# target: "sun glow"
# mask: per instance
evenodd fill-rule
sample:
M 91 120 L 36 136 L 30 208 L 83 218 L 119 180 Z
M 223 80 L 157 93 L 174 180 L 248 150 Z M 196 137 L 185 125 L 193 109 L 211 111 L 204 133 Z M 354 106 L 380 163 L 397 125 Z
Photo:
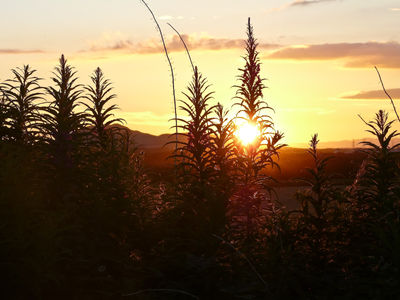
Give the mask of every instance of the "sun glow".
M 254 142 L 256 139 L 260 134 L 259 128 L 254 124 L 248 123 L 249 122 L 245 122 L 241 124 L 238 124 L 235 133 L 236 136 L 244 146 L 246 146 Z

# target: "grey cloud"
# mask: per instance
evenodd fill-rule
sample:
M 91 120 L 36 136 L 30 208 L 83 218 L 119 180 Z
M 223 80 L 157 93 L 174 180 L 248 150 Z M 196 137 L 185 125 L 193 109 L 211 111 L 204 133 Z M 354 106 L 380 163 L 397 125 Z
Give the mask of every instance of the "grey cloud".
M 0 49 L 0 54 L 29 54 L 40 53 L 44 53 L 44 51 L 43 50 L 33 49 L 35 50 L 31 50 L 13 49 Z
M 372 90 L 368 91 L 362 91 L 354 94 L 342 96 L 341 98 L 344 99 L 356 99 L 354 100 L 361 99 L 372 99 L 374 100 L 383 99 L 387 100 L 388 98 L 384 92 L 383 90 Z M 387 89 L 387 91 L 392 98 L 400 98 L 400 88 L 396 88 L 392 89 Z
M 115 51 L 117 50 L 126 51 L 130 53 L 142 54 L 163 53 L 162 42 L 156 39 L 150 40 L 144 42 L 134 43 L 128 39 L 123 40 L 119 40 L 107 45 L 92 45 L 88 51 Z M 236 49 L 242 49 L 245 45 L 243 39 L 230 39 L 206 37 L 197 37 L 189 35 L 181 35 L 190 50 L 213 50 Z M 169 52 L 177 52 L 184 51 L 183 45 L 178 36 L 174 36 L 166 40 L 167 47 Z M 278 44 L 272 44 L 262 43 L 258 46 L 263 49 L 272 49 L 280 47 Z
M 267 56 L 267 58 L 274 59 L 280 59 L 301 60 L 305 61 L 309 60 L 325 60 L 344 59 L 344 66 L 351 68 L 363 68 L 376 66 L 386 68 L 400 68 L 400 44 L 397 42 L 388 42 L 384 43 L 376 42 L 366 42 L 364 43 L 346 43 L 324 44 L 308 45 L 304 47 L 285 47 L 274 52 Z

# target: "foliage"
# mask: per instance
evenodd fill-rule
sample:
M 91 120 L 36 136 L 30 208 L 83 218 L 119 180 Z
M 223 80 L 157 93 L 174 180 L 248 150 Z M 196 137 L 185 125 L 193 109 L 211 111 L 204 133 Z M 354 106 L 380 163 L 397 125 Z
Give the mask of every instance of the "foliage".
M 239 107 L 238 118 L 242 118 L 247 122 L 256 126 L 259 130 L 259 134 L 256 141 L 244 147 L 238 141 L 235 150 L 235 154 L 237 157 L 237 167 L 243 175 L 244 183 L 253 179 L 257 179 L 260 171 L 269 165 L 275 166 L 274 157 L 278 155 L 278 150 L 284 146 L 279 143 L 284 135 L 278 132 L 274 132 L 274 125 L 270 116 L 265 112 L 272 109 L 263 99 L 263 91 L 265 86 L 260 74 L 261 70 L 261 63 L 256 49 L 258 45 L 254 36 L 253 29 L 249 17 L 247 29 L 246 54 L 244 58 L 245 62 L 245 66 L 238 70 L 242 73 L 239 77 L 240 85 L 234 85 L 237 89 L 236 98 L 239 102 L 234 104 Z
M 146 168 L 146 151 L 139 150 L 131 131 L 119 124 L 122 120 L 113 116 L 117 108 L 112 85 L 98 67 L 91 76 L 92 84 L 87 87 L 79 84 L 74 70 L 62 55 L 52 77 L 53 85 L 46 88 L 42 87 L 34 69 L 28 66 L 12 71 L 13 77 L 0 84 L 0 265 L 3 283 L 0 295 L 5 299 L 105 299 L 137 296 L 146 299 L 244 299 L 325 299 L 340 298 L 393 299 L 398 297 L 400 282 L 400 197 L 399 144 L 393 143 L 398 134 L 385 112 L 379 110 L 374 120 L 365 124 L 378 143 L 364 142 L 366 157 L 353 184 L 346 188 L 337 184 L 328 167 L 333 162 L 318 149 L 318 135 L 313 135 L 308 152 L 312 162 L 301 182 L 307 186 L 296 193 L 297 209 L 290 210 L 274 197 L 274 181 L 269 172 L 278 163 L 282 134 L 275 131 L 271 116 L 265 113 L 271 109 L 263 99 L 264 84 L 260 74 L 260 62 L 252 26 L 248 20 L 245 65 L 241 71 L 236 97 L 239 114 L 232 120 L 221 104 L 214 105 L 207 81 L 196 68 L 180 107 L 184 115 L 175 119 L 181 130 L 178 149 L 172 152 L 178 168 L 166 168 L 161 175 Z M 258 125 L 260 136 L 250 145 L 242 145 L 235 136 L 235 122 L 240 118 Z
M 211 184 L 214 177 L 214 168 L 211 155 L 212 142 L 211 137 L 213 124 L 211 114 L 215 107 L 208 105 L 212 97 L 212 92 L 208 92 L 208 88 L 207 81 L 195 67 L 192 80 L 185 93 L 186 100 L 180 100 L 181 104 L 180 109 L 187 114 L 187 119 L 183 118 L 177 119 L 180 123 L 179 127 L 183 132 L 179 135 L 183 137 L 173 157 L 178 159 L 178 173 L 181 192 L 181 199 L 180 203 L 183 214 L 183 222 L 188 224 L 188 226 L 195 226 L 199 231 L 212 225 L 213 221 L 209 219 L 210 215 L 208 202 L 213 202 L 213 196 L 209 193 L 211 190 Z
M 76 173 L 79 166 L 78 158 L 80 149 L 82 145 L 81 140 L 84 133 L 83 128 L 83 113 L 77 111 L 78 106 L 78 102 L 81 97 L 82 90 L 80 85 L 76 83 L 77 78 L 76 73 L 71 66 L 67 64 L 67 61 L 62 54 L 59 60 L 59 66 L 56 67 L 52 79 L 55 85 L 46 88 L 47 93 L 53 100 L 44 107 L 45 114 L 42 116 L 45 121 L 41 124 L 44 139 L 48 148 L 47 152 L 49 155 L 48 167 L 54 169 L 55 174 L 54 181 L 50 184 L 54 189 L 54 195 L 58 198 L 67 200 L 66 198 L 75 196 L 80 181 Z
M 238 224 L 242 223 L 241 220 L 245 219 L 244 227 L 248 237 L 251 236 L 258 221 L 263 214 L 261 206 L 262 202 L 267 201 L 271 203 L 271 188 L 270 181 L 274 179 L 262 172 L 268 166 L 275 167 L 279 167 L 276 161 L 279 149 L 286 145 L 280 144 L 283 134 L 274 131 L 274 124 L 271 117 L 265 112 L 272 109 L 263 99 L 264 81 L 261 77 L 261 63 L 259 58 L 257 48 L 258 44 L 254 36 L 253 28 L 249 17 L 247 27 L 246 54 L 244 57 L 245 66 L 238 70 L 242 73 L 238 78 L 241 84 L 233 86 L 237 89 L 235 98 L 239 101 L 234 105 L 239 107 L 239 111 L 236 119 L 241 119 L 250 124 L 257 127 L 259 133 L 255 140 L 247 145 L 242 145 L 240 140 L 234 139 L 234 153 L 235 167 L 239 181 L 236 185 L 236 190 L 231 200 L 231 210 L 234 215 L 240 215 L 236 219 Z
M 375 199 L 375 203 L 379 205 L 383 210 L 388 211 L 394 210 L 395 200 L 398 196 L 400 192 L 399 169 L 396 163 L 396 155 L 395 151 L 400 148 L 400 144 L 393 144 L 393 138 L 400 135 L 396 130 L 390 132 L 392 125 L 394 121 L 388 121 L 388 114 L 381 110 L 376 115 L 375 120 L 365 124 L 370 128 L 367 131 L 375 136 L 379 140 L 377 144 L 366 141 L 361 143 L 369 147 L 365 151 L 367 155 L 367 163 L 365 167 L 364 175 L 359 184 L 363 194 L 362 196 L 367 199 Z
M 24 144 L 31 142 L 36 131 L 37 135 L 39 118 L 37 101 L 42 99 L 43 93 L 43 89 L 39 84 L 40 79 L 33 74 L 37 71 L 32 69 L 31 69 L 29 65 L 24 65 L 23 68 L 12 69 L 12 71 L 14 78 L 5 82 L 3 87 L 4 97 L 8 102 L 10 113 L 9 123 L 10 129 L 16 142 Z
M 191 176 L 201 184 L 205 184 L 209 181 L 209 177 L 212 167 L 210 163 L 210 157 L 209 153 L 211 145 L 211 140 L 210 138 L 212 121 L 211 114 L 213 107 L 209 107 L 209 103 L 212 93 L 207 91 L 208 88 L 206 79 L 199 73 L 197 68 L 195 68 L 192 83 L 189 85 L 187 93 L 184 93 L 187 101 L 181 101 L 182 105 L 180 107 L 188 116 L 188 120 L 181 118 L 177 120 L 183 124 L 178 127 L 184 130 L 180 135 L 185 137 L 188 140 L 180 142 L 181 146 L 178 149 L 175 157 L 181 158 L 181 165 L 188 176 Z
M 100 147 L 104 149 L 107 143 L 108 136 L 107 133 L 107 128 L 116 123 L 121 123 L 122 119 L 118 118 L 113 118 L 112 112 L 118 108 L 116 104 L 111 105 L 107 107 L 110 101 L 114 99 L 116 95 L 112 93 L 112 89 L 111 82 L 107 79 L 105 79 L 101 69 L 97 68 L 90 77 L 94 86 L 86 86 L 85 89 L 88 93 L 83 97 L 88 100 L 89 104 L 83 103 L 86 106 L 88 115 L 87 120 L 93 126 L 93 130 L 100 146 Z

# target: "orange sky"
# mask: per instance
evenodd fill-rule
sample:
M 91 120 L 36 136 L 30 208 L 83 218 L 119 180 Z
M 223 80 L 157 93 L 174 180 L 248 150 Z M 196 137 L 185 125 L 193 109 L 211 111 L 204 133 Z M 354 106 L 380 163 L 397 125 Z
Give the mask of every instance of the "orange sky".
M 242 58 L 247 16 L 252 18 L 262 60 L 262 74 L 266 79 L 265 101 L 276 110 L 273 117 L 279 130 L 285 133 L 285 142 L 291 144 L 307 142 L 313 133 L 318 131 L 321 141 L 354 139 L 368 136 L 358 114 L 369 120 L 380 109 L 393 110 L 380 88 L 378 77 L 372 66 L 378 66 L 388 89 L 392 89 L 393 96 L 400 98 L 399 80 L 400 76 L 400 3 L 389 0 L 353 0 L 241 1 L 194 1 L 182 0 L 164 1 L 149 1 L 166 35 L 176 74 L 177 96 L 182 99 L 181 92 L 190 80 L 191 68 L 181 44 L 165 22 L 171 22 L 181 31 L 189 45 L 194 60 L 215 91 L 215 103 L 220 102 L 229 108 L 233 103 L 235 77 L 243 63 Z M 77 1 L 26 0 L 7 4 L 0 21 L 3 30 L 0 34 L 0 81 L 10 77 L 10 69 L 28 63 L 38 70 L 38 76 L 49 78 L 60 54 L 64 53 L 78 72 L 81 83 L 89 83 L 89 75 L 99 65 L 114 84 L 121 116 L 125 118 L 130 128 L 156 134 L 168 132 L 172 122 L 167 122 L 173 115 L 170 76 L 166 60 L 160 49 L 158 33 L 145 7 L 138 1 L 119 0 L 115 1 L 98 0 Z

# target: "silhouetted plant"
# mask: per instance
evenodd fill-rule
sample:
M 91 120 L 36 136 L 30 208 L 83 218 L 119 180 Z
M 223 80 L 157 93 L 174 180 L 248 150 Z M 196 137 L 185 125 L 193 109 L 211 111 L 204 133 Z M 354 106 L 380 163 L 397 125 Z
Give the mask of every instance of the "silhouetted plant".
M 67 64 L 67 61 L 62 54 L 59 60 L 59 65 L 55 68 L 53 80 L 55 86 L 46 88 L 48 94 L 52 97 L 52 101 L 43 109 L 46 113 L 44 116 L 43 130 L 49 149 L 50 158 L 53 169 L 56 173 L 55 180 L 59 182 L 55 185 L 63 186 L 67 183 L 76 182 L 81 182 L 73 174 L 76 169 L 79 165 L 75 158 L 79 154 L 79 149 L 82 145 L 82 137 L 85 133 L 83 130 L 83 114 L 77 110 L 82 91 L 81 85 L 76 83 L 77 77 L 71 66 Z M 70 196 L 77 187 L 69 186 L 66 191 L 57 187 L 57 194 L 62 194 L 64 199 Z
M 239 70 L 243 73 L 239 77 L 240 85 L 234 85 L 237 89 L 235 98 L 240 101 L 234 104 L 239 106 L 238 118 L 242 118 L 249 123 L 255 125 L 260 132 L 255 141 L 247 146 L 239 145 L 236 148 L 239 164 L 246 180 L 252 178 L 257 178 L 259 172 L 268 165 L 277 165 L 273 159 L 278 154 L 278 150 L 284 146 L 278 144 L 283 136 L 280 132 L 274 132 L 273 123 L 270 116 L 266 114 L 266 110 L 273 110 L 263 99 L 263 91 L 265 86 L 260 74 L 261 68 L 261 63 L 258 56 L 258 52 L 256 49 L 258 45 L 254 36 L 253 29 L 249 17 L 247 29 L 246 54 L 244 58 L 245 62 L 245 66 Z
M 332 208 L 332 203 L 338 196 L 331 180 L 331 176 L 326 174 L 326 166 L 328 161 L 332 157 L 321 158 L 317 150 L 318 141 L 318 134 L 314 134 L 310 141 L 310 145 L 308 152 L 312 157 L 314 165 L 314 168 L 308 168 L 307 170 L 311 177 L 310 179 L 301 179 L 310 189 L 297 193 L 296 197 L 299 202 L 301 215 L 305 218 L 310 218 L 305 221 L 308 225 L 313 224 L 318 230 L 322 230 L 321 227 L 326 220 L 326 216 Z
M 245 118 L 250 122 L 255 122 L 264 121 L 264 115 L 259 114 L 266 109 L 272 109 L 262 100 L 263 96 L 263 90 L 265 86 L 263 82 L 265 80 L 260 77 L 261 65 L 258 55 L 259 53 L 257 49 L 258 44 L 254 36 L 253 28 L 249 17 L 247 27 L 246 54 L 244 58 L 245 62 L 245 67 L 238 69 L 242 74 L 237 77 L 241 83 L 240 85 L 234 85 L 237 89 L 236 96 L 235 98 L 239 100 L 240 112 L 245 112 Z
M 122 157 L 119 171 L 121 172 L 119 176 L 122 178 L 123 188 L 124 192 L 123 197 L 126 206 L 123 212 L 123 214 L 128 212 L 131 220 L 130 227 L 126 228 L 131 234 L 138 245 L 141 240 L 136 236 L 144 231 L 149 221 L 152 221 L 156 203 L 155 198 L 154 188 L 150 179 L 147 174 L 147 171 L 144 165 L 144 159 L 145 153 L 137 149 L 133 138 L 127 131 L 124 138 L 123 146 L 126 146 L 122 153 Z
M 392 130 L 393 121 L 388 121 L 388 114 L 380 109 L 373 121 L 367 122 L 362 119 L 369 129 L 367 131 L 377 137 L 377 143 L 365 141 L 361 143 L 368 147 L 362 150 L 367 156 L 362 165 L 355 181 L 349 190 L 349 198 L 352 210 L 349 244 L 349 269 L 348 273 L 355 277 L 359 275 L 358 282 L 370 285 L 369 293 L 381 298 L 389 298 L 399 292 L 399 283 L 400 257 L 398 253 L 400 252 L 400 224 L 399 219 L 400 213 L 400 174 L 398 151 L 400 144 L 394 144 L 394 138 L 399 135 L 396 130 Z
M 211 147 L 211 155 L 213 159 L 214 168 L 218 171 L 218 175 L 221 179 L 229 176 L 232 171 L 233 165 L 233 137 L 234 136 L 232 119 L 231 121 L 228 117 L 228 113 L 219 102 L 214 109 L 215 117 L 213 121 L 213 133 L 211 137 L 212 142 Z
M 43 89 L 39 84 L 40 79 L 33 74 L 37 72 L 28 65 L 24 65 L 23 68 L 12 69 L 12 71 L 14 78 L 6 81 L 3 88 L 6 98 L 9 102 L 10 116 L 9 121 L 9 125 L 14 137 L 15 141 L 22 144 L 26 144 L 32 141 L 34 135 L 38 133 L 38 124 L 39 118 L 37 101 L 42 99 L 43 93 Z
M 245 62 L 245 66 L 240 69 L 241 74 L 239 77 L 240 85 L 235 85 L 237 90 L 235 98 L 239 101 L 234 105 L 239 107 L 237 118 L 243 119 L 250 124 L 256 127 L 259 133 L 255 140 L 247 145 L 243 145 L 239 140 L 236 140 L 234 149 L 236 161 L 236 168 L 239 174 L 239 179 L 236 193 L 233 199 L 233 206 L 244 215 L 247 220 L 246 230 L 249 235 L 254 226 L 253 222 L 257 215 L 259 215 L 261 202 L 270 198 L 268 192 L 271 188 L 267 181 L 273 178 L 260 173 L 264 169 L 268 166 L 275 167 L 279 167 L 276 161 L 279 149 L 286 146 L 280 143 L 283 136 L 280 132 L 275 132 L 271 118 L 265 111 L 273 109 L 263 100 L 263 91 L 265 86 L 260 74 L 261 64 L 258 55 L 257 47 L 258 45 L 254 36 L 253 29 L 249 17 L 247 27 L 246 54 L 244 58 Z
M 91 242 L 87 249 L 90 263 L 104 270 L 96 274 L 99 282 L 106 281 L 115 286 L 119 285 L 120 271 L 129 266 L 131 260 L 129 255 L 138 248 L 140 249 L 146 245 L 146 237 L 144 233 L 151 218 L 152 200 L 153 195 L 149 180 L 145 174 L 141 156 L 134 144 L 133 137 L 128 131 L 121 131 L 110 136 L 108 140 L 107 151 L 102 153 L 107 157 L 99 157 L 100 167 L 99 176 L 92 190 L 93 192 L 83 213 L 84 229 Z M 98 286 L 99 291 L 110 288 Z
M 399 135 L 396 130 L 390 131 L 394 121 L 388 121 L 388 114 L 381 110 L 376 115 L 375 120 L 367 123 L 363 120 L 366 125 L 371 129 L 366 130 L 378 139 L 378 144 L 366 141 L 360 142 L 369 148 L 363 150 L 368 156 L 366 162 L 364 175 L 359 183 L 359 187 L 362 191 L 362 197 L 366 199 L 370 204 L 377 205 L 376 209 L 382 209 L 385 211 L 392 211 L 398 203 L 395 202 L 399 200 L 400 191 L 399 170 L 397 154 L 394 152 L 400 147 L 399 143 L 392 145 L 394 138 Z
M 233 123 L 228 117 L 228 113 L 220 103 L 215 106 L 214 111 L 215 117 L 213 121 L 210 150 L 211 163 L 214 167 L 214 176 L 212 184 L 213 188 L 218 196 L 210 212 L 215 215 L 215 219 L 219 220 L 219 228 L 223 228 L 225 223 L 225 219 L 230 197 L 231 197 L 233 192 L 235 179 L 234 176 L 234 166 Z
M 193 77 L 193 81 L 189 85 L 187 93 L 184 93 L 186 100 L 181 100 L 182 105 L 179 107 L 188 115 L 188 119 L 178 118 L 181 123 L 178 127 L 185 131 L 179 134 L 187 140 L 179 142 L 181 145 L 174 155 L 181 160 L 180 164 L 188 176 L 195 180 L 199 180 L 200 184 L 205 184 L 209 182 L 209 177 L 212 170 L 210 153 L 211 141 L 210 135 L 211 133 L 212 119 L 211 114 L 213 107 L 208 103 L 213 93 L 207 91 L 208 88 L 206 79 L 198 72 L 196 67 Z
M 54 85 L 46 89 L 51 102 L 39 109 L 37 105 L 43 95 L 35 71 L 28 66 L 13 70 L 13 78 L 0 85 L 0 264 L 3 284 L 0 294 L 11 299 L 84 298 L 116 298 L 135 295 L 186 296 L 194 298 L 249 299 L 373 298 L 378 299 L 395 299 L 400 292 L 400 197 L 399 144 L 394 144 L 398 134 L 385 112 L 379 111 L 372 122 L 364 122 L 379 143 L 364 142 L 366 157 L 353 185 L 342 193 L 329 173 L 328 161 L 318 149 L 318 135 L 311 137 L 309 152 L 313 162 L 304 181 L 307 187 L 295 194 L 300 206 L 297 210 L 289 211 L 273 202 L 271 179 L 268 167 L 276 166 L 283 134 L 275 131 L 272 117 L 266 113 L 271 109 L 263 99 L 264 82 L 260 74 L 260 61 L 252 26 L 248 20 L 245 65 L 240 71 L 235 104 L 239 109 L 237 116 L 258 127 L 260 134 L 252 144 L 244 145 L 234 136 L 235 126 L 221 104 L 211 106 L 212 95 L 205 79 L 196 68 L 180 108 L 187 116 L 173 119 L 182 130 L 180 144 L 173 154 L 179 164 L 174 174 L 178 179 L 163 178 L 157 182 L 149 179 L 163 176 L 150 173 L 145 164 L 145 152 L 138 151 L 132 132 L 117 123 L 123 120 L 113 117 L 117 105 L 110 103 L 115 98 L 111 84 L 98 67 L 91 76 L 92 85 L 85 87 L 78 84 L 76 74 L 63 55 L 52 79 Z M 78 107 L 82 98 L 86 99 L 86 111 Z
M 111 130 L 110 126 L 124 121 L 120 118 L 114 118 L 113 111 L 119 108 L 114 104 L 110 105 L 109 102 L 117 96 L 112 93 L 112 89 L 111 82 L 107 79 L 105 79 L 101 69 L 97 68 L 91 76 L 93 86 L 86 86 L 87 95 L 83 96 L 89 101 L 89 104 L 83 103 L 87 108 L 88 117 L 87 118 L 89 124 L 93 125 L 93 132 L 101 148 L 105 149 L 109 135 L 107 132 L 107 128 Z
M 5 93 L 2 86 L 0 84 L 0 141 L 5 141 L 10 139 L 11 137 L 11 130 L 9 124 L 9 120 L 11 116 L 10 108 L 9 103 L 10 105 L 10 102 Z
M 317 150 L 318 141 L 318 135 L 314 134 L 310 141 L 310 145 L 308 152 L 312 157 L 314 166 L 307 169 L 310 178 L 301 180 L 308 188 L 297 192 L 295 196 L 299 204 L 298 216 L 299 220 L 298 229 L 300 234 L 299 239 L 302 239 L 306 250 L 309 246 L 314 256 L 313 260 L 322 262 L 329 258 L 329 251 L 335 249 L 333 243 L 340 238 L 336 234 L 341 224 L 339 220 L 341 212 L 341 195 L 332 183 L 332 177 L 327 174 L 326 169 L 327 163 L 332 157 L 321 158 Z
M 47 87 L 47 93 L 54 99 L 46 109 L 47 114 L 45 127 L 47 136 L 58 147 L 60 152 L 65 152 L 65 156 L 70 147 L 69 144 L 72 137 L 77 134 L 82 127 L 82 114 L 75 111 L 78 105 L 78 101 L 81 97 L 81 85 L 76 84 L 77 77 L 71 66 L 67 64 L 67 60 L 62 55 L 59 61 L 59 66 L 55 68 L 54 77 L 51 78 L 55 84 L 55 87 Z
M 212 119 L 211 115 L 214 107 L 209 104 L 213 93 L 208 91 L 207 81 L 200 73 L 196 67 L 192 80 L 184 94 L 186 99 L 181 101 L 180 109 L 187 115 L 187 118 L 178 118 L 181 138 L 180 145 L 174 155 L 178 160 L 178 166 L 179 170 L 178 174 L 179 180 L 178 193 L 180 200 L 179 208 L 183 213 L 182 222 L 187 222 L 202 232 L 208 231 L 213 226 L 215 220 L 211 220 L 212 215 L 210 210 L 215 204 L 215 195 L 211 187 L 211 183 L 214 177 L 215 172 L 211 154 L 212 141 L 211 137 L 213 129 Z

